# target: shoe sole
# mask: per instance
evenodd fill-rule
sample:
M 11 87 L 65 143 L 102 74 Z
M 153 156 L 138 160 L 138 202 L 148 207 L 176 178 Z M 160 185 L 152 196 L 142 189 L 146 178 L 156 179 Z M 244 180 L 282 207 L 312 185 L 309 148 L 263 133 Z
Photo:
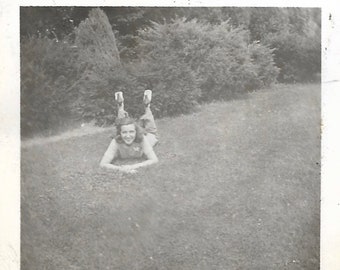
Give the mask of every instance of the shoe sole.
M 122 103 L 124 101 L 123 94 L 122 92 L 116 92 L 115 95 L 115 99 L 118 103 Z
M 146 105 L 150 103 L 152 99 L 152 91 L 150 90 L 145 90 L 144 93 L 143 101 Z

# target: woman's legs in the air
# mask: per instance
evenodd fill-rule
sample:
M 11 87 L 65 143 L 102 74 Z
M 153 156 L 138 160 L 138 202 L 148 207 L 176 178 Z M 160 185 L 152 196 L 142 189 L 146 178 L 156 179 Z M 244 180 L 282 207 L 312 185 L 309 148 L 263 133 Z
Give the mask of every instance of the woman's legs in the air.
M 150 90 L 145 90 L 143 98 L 144 108 L 145 106 L 145 112 L 140 118 L 138 122 L 140 122 L 138 124 L 142 127 L 143 127 L 147 134 L 145 136 L 153 148 L 158 142 L 157 128 L 155 122 L 154 117 L 150 108 L 150 105 L 152 97 L 152 91 Z M 115 95 L 115 99 L 118 105 L 118 113 L 116 121 L 118 120 L 130 116 L 127 114 L 129 113 L 124 110 L 124 102 L 123 93 L 121 92 L 116 92 Z
M 116 92 L 115 95 L 115 99 L 118 105 L 118 109 L 117 120 L 127 117 L 128 117 L 128 113 L 124 110 L 124 102 L 123 93 L 121 92 Z
M 153 114 L 150 108 L 150 105 L 152 97 L 152 91 L 150 90 L 145 90 L 144 94 L 143 101 L 145 108 L 145 113 L 140 117 L 139 122 L 139 123 L 145 130 L 147 132 L 146 137 L 151 145 L 154 146 L 158 143 L 157 134 L 157 129 Z

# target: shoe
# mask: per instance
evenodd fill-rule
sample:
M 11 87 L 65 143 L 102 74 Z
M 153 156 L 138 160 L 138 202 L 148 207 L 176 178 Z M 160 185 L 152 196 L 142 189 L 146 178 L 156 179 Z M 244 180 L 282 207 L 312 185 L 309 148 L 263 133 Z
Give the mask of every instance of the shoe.
M 115 92 L 115 98 L 116 102 L 120 105 L 124 102 L 123 93 L 124 92 L 118 91 L 120 92 Z
M 147 105 L 145 106 L 149 105 L 152 99 L 152 91 L 150 90 L 146 90 L 144 92 L 143 101 L 144 105 Z

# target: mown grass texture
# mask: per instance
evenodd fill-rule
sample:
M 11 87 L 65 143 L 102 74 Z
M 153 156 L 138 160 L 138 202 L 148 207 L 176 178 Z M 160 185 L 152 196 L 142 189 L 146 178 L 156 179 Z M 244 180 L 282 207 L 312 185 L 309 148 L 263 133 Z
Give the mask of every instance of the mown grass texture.
M 140 169 L 136 175 L 127 175 L 103 170 L 98 167 L 100 159 L 111 139 L 112 131 L 106 130 L 100 133 L 78 137 L 22 148 L 21 175 L 22 269 L 223 269 L 319 269 L 320 133 L 320 85 L 280 85 L 252 93 L 242 99 L 204 105 L 194 114 L 173 118 L 165 118 L 158 121 L 160 143 L 155 150 L 161 162 L 151 167 Z

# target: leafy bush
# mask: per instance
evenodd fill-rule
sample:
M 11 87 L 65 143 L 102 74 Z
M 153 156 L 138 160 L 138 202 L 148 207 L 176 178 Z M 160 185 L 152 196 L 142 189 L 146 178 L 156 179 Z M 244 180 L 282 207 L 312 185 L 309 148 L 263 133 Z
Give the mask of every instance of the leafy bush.
M 274 49 L 274 60 L 276 64 L 280 69 L 278 80 L 282 82 L 291 82 L 311 80 L 315 74 L 321 72 L 321 30 L 320 9 L 300 8 L 257 8 L 252 9 L 250 21 L 248 26 L 252 40 L 258 40 Z
M 153 23 L 151 27 L 139 31 L 138 38 L 133 38 L 137 45 L 126 54 L 133 53 L 133 58 L 122 64 L 113 31 L 105 13 L 99 9 L 92 9 L 87 19 L 80 23 L 71 36 L 63 41 L 52 40 L 45 38 L 35 38 L 23 39 L 21 43 L 22 89 L 22 135 L 41 130 L 49 130 L 61 125 L 70 118 L 79 118 L 86 121 L 94 120 L 98 125 L 113 124 L 117 112 L 113 96 L 116 91 L 124 91 L 126 108 L 132 116 L 136 117 L 142 113 L 143 107 L 141 101 L 144 89 L 153 89 L 153 110 L 156 117 L 170 116 L 191 112 L 198 102 L 232 98 L 241 93 L 261 87 L 275 81 L 278 73 L 273 61 L 273 50 L 267 46 L 251 41 L 249 32 L 241 28 L 234 28 L 227 22 L 213 24 L 193 20 L 177 19 L 169 23 Z
M 249 82 L 249 86 L 246 86 L 246 89 L 254 88 L 258 88 L 264 86 L 269 85 L 275 82 L 277 77 L 279 73 L 279 69 L 276 65 L 273 56 L 276 49 L 271 49 L 267 46 L 253 42 L 248 46 L 248 50 L 250 55 L 251 62 L 255 64 L 255 71 L 256 77 Z
M 105 14 L 100 9 L 95 9 L 90 12 L 88 19 L 81 23 L 74 33 L 74 43 L 66 40 L 62 42 L 45 38 L 32 37 L 21 41 L 21 105 L 21 127 L 23 137 L 40 131 L 52 130 L 56 127 L 60 126 L 71 117 L 75 119 L 96 120 L 98 124 L 111 123 L 115 120 L 114 92 L 132 83 L 121 65 L 113 33 Z
M 99 124 L 114 121 L 114 92 L 117 91 L 126 84 L 125 75 L 122 71 L 119 55 L 114 35 L 108 20 L 104 12 L 99 9 L 92 9 L 89 13 L 89 18 L 80 23 L 78 27 L 74 30 L 75 36 L 75 44 L 79 53 L 79 60 L 85 67 L 77 87 L 78 95 L 77 101 L 74 105 L 74 111 L 81 115 L 84 120 L 94 120 Z
M 275 48 L 274 59 L 281 71 L 278 79 L 283 82 L 298 82 L 312 80 L 314 75 L 320 72 L 321 66 L 321 41 L 316 37 L 308 37 L 295 33 L 284 32 L 279 35 L 269 36 L 267 38 L 267 42 L 271 47 Z
M 175 91 L 187 91 L 188 95 L 184 97 L 182 107 L 187 103 L 189 108 L 199 99 L 204 101 L 227 98 L 236 93 L 241 93 L 275 81 L 278 71 L 272 59 L 272 50 L 260 45 L 249 44 L 248 32 L 240 28 L 232 28 L 227 21 L 219 25 L 213 25 L 206 23 L 201 23 L 194 20 L 188 22 L 183 19 L 177 19 L 170 23 L 159 24 L 155 22 L 150 29 L 140 31 L 139 53 L 145 62 L 145 70 L 154 75 L 147 77 L 152 82 L 152 86 L 164 99 L 180 95 Z M 175 111 L 176 103 L 170 104 L 171 111 Z M 181 83 L 181 85 L 174 87 L 174 83 Z M 253 61 L 256 57 L 258 61 Z M 169 89 L 167 91 L 160 89 Z
M 21 40 L 21 132 L 23 136 L 31 135 L 38 131 L 42 132 L 63 124 L 63 120 L 71 117 L 70 102 L 76 98 L 72 92 L 73 82 L 73 78 L 77 77 L 77 70 L 73 67 L 76 65 L 78 57 L 77 52 L 67 44 L 58 42 L 45 38 L 30 38 Z
M 136 73 L 137 81 L 140 89 L 153 89 L 153 97 L 152 106 L 155 117 L 171 116 L 188 113 L 192 111 L 197 104 L 198 99 L 200 95 L 200 90 L 197 83 L 197 78 L 192 70 L 184 63 L 178 62 L 176 57 L 165 57 L 158 60 L 149 59 L 149 61 L 141 62 L 135 65 L 139 68 Z M 134 107 L 140 107 L 141 102 L 138 98 L 133 106 Z M 141 92 L 136 94 L 140 96 Z

